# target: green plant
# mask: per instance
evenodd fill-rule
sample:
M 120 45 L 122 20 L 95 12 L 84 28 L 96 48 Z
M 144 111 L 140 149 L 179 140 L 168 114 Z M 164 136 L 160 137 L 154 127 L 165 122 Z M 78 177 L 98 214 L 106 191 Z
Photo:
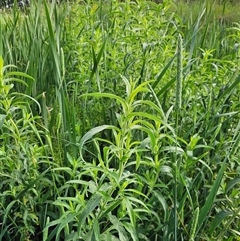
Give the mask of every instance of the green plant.
M 38 226 L 38 216 L 36 212 L 36 206 L 38 205 L 37 198 L 39 198 L 41 191 L 41 182 L 46 171 L 39 173 L 40 160 L 45 159 L 45 150 L 46 146 L 43 144 L 42 137 L 44 129 L 41 126 L 40 118 L 31 114 L 30 102 L 36 101 L 29 96 L 12 91 L 15 82 L 25 84 L 24 79 L 28 78 L 34 81 L 31 77 L 26 74 L 20 72 L 6 71 L 10 68 L 14 68 L 14 66 L 4 66 L 2 57 L 0 59 L 0 141 L 1 145 L 0 152 L 0 188 L 1 192 L 0 199 L 0 213 L 1 231 L 0 240 L 12 240 L 12 238 L 19 238 L 22 240 L 31 240 L 31 236 L 35 234 L 36 227 Z
M 96 1 L 81 1 L 77 4 L 66 3 L 58 5 L 39 1 L 32 5 L 27 15 L 16 10 L 1 14 L 0 50 L 6 63 L 14 63 L 20 72 L 16 73 L 12 65 L 3 75 L 4 80 L 11 78 L 17 79 L 12 87 L 11 82 L 4 81 L 4 87 L 0 89 L 5 97 L 1 99 L 0 134 L 1 187 L 4 193 L 1 197 L 0 220 L 2 224 L 1 240 L 32 240 L 38 238 L 44 240 L 225 240 L 237 240 L 239 235 L 239 95 L 239 27 L 237 23 L 231 27 L 228 22 L 216 20 L 216 15 L 228 13 L 227 3 L 220 5 L 196 1 L 189 3 L 193 10 L 192 15 L 181 13 L 180 7 L 173 13 L 172 1 L 166 0 L 158 4 L 152 1 L 130 1 L 100 0 Z M 34 82 L 28 75 L 35 77 Z M 17 214 L 12 215 L 11 210 Z
M 130 82 L 124 77 L 122 77 L 126 85 L 126 100 L 113 94 L 99 93 L 88 94 L 85 96 L 106 97 L 114 99 L 121 105 L 122 112 L 117 114 L 118 123 L 119 127 L 110 125 L 100 126 L 92 129 L 87 133 L 83 137 L 79 144 L 80 152 L 88 152 L 88 150 L 84 150 L 85 143 L 98 133 L 108 129 L 112 131 L 113 135 L 113 142 L 98 137 L 94 138 L 94 142 L 96 153 L 90 158 L 88 153 L 88 159 L 85 165 L 83 153 L 79 159 L 73 162 L 78 163 L 76 168 L 81 168 L 81 172 L 72 173 L 72 180 L 66 183 L 65 188 L 69 189 L 71 184 L 81 185 L 83 202 L 76 201 L 80 198 L 77 191 L 74 198 L 63 197 L 54 203 L 59 206 L 63 213 L 58 220 L 50 222 L 47 227 L 57 225 L 53 232 L 49 236 L 48 241 L 56 235 L 58 236 L 64 227 L 65 233 L 64 237 L 75 240 L 79 239 L 84 240 L 93 237 L 103 240 L 108 236 L 111 240 L 118 237 L 122 240 L 128 240 L 128 236 L 134 240 L 138 240 L 144 237 L 148 237 L 150 230 L 144 230 L 139 229 L 139 225 L 145 227 L 147 219 L 141 221 L 140 214 L 145 212 L 145 215 L 156 219 L 156 229 L 160 229 L 157 224 L 160 219 L 157 213 L 152 206 L 153 204 L 149 197 L 157 184 L 158 177 L 164 167 L 164 158 L 161 162 L 158 155 L 158 146 L 169 135 L 161 134 L 161 130 L 169 129 L 172 130 L 167 124 L 161 108 L 150 101 L 146 100 L 134 100 L 142 92 L 148 91 L 146 86 L 149 82 L 145 82 L 138 86 L 136 82 Z M 142 106 L 150 107 L 155 115 L 145 113 L 140 110 Z M 78 205 L 77 212 L 70 212 L 70 200 L 73 206 Z M 84 176 L 87 177 L 88 182 L 84 182 Z M 57 168 L 56 171 L 61 170 L 67 170 Z M 149 176 L 150 171 L 153 175 Z M 147 170 L 147 174 L 143 174 Z M 83 221 L 87 218 L 86 222 Z

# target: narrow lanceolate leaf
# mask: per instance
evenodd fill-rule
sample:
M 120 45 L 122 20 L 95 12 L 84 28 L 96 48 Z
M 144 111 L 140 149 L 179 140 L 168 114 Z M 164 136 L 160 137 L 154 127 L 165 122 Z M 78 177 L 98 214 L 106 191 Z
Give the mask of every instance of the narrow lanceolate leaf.
M 111 125 L 103 125 L 101 126 L 100 126 L 93 128 L 84 135 L 80 141 L 79 145 L 78 145 L 80 149 L 80 154 L 82 158 L 82 152 L 84 144 L 89 140 L 95 135 L 99 133 L 104 130 L 109 129 L 116 129 L 116 127 Z
M 108 215 L 109 220 L 113 225 L 116 230 L 117 230 L 119 237 L 121 241 L 127 241 L 129 240 L 127 234 L 121 221 L 118 220 L 116 216 L 115 216 L 110 213 Z
M 237 76 L 234 82 L 228 87 L 224 88 L 224 89 L 221 94 L 218 98 L 217 101 L 219 101 L 224 97 L 227 95 L 231 94 L 231 93 L 234 89 L 235 88 L 239 85 L 240 81 L 240 75 L 238 76 Z
M 61 221 L 59 225 L 58 224 L 58 228 L 56 234 L 56 240 L 58 240 L 61 232 L 62 232 L 63 229 L 67 230 L 67 233 L 65 230 L 65 235 L 68 235 L 69 233 L 68 227 L 69 223 L 71 223 L 74 219 L 76 217 L 76 213 L 72 214 L 71 212 L 67 217 L 68 218 L 62 218 L 64 217 L 63 215 L 60 219 Z
M 6 221 L 8 216 L 11 211 L 13 206 L 16 205 L 17 201 L 18 203 L 18 200 L 14 200 L 10 202 L 7 207 L 4 211 L 3 221 L 2 221 L 1 225 L 2 229 L 1 227 L 1 232 L 3 232 L 3 229 L 6 224 L 7 227 Z
M 173 62 L 176 57 L 176 54 L 175 54 L 166 65 L 161 72 L 157 77 L 156 81 L 153 83 L 152 88 L 154 89 L 158 84 L 168 69 L 169 69 Z M 150 93 L 149 92 L 146 96 L 146 99 L 149 97 Z
M 3 76 L 4 66 L 4 61 L 2 57 L 1 56 L 0 54 L 0 86 L 2 86 L 2 83 L 3 79 L 2 81 Z
M 54 31 L 52 23 L 51 18 L 48 7 L 46 1 L 44 1 L 44 6 L 46 15 L 48 31 L 49 35 L 50 44 L 52 52 L 55 65 L 57 72 L 57 76 L 59 77 L 61 76 L 61 72 L 59 62 L 60 62 L 58 53 L 57 52 L 57 48 L 56 44 L 57 42 L 55 40 Z
M 89 93 L 81 95 L 81 97 L 86 97 L 90 96 L 95 97 L 107 98 L 114 99 L 119 102 L 123 105 L 125 105 L 125 100 L 119 96 L 115 95 L 116 94 L 106 93 L 101 93 L 98 92 L 94 93 Z
M 34 185 L 35 184 L 48 172 L 50 168 L 49 168 L 46 170 L 40 175 L 26 186 L 25 189 L 18 194 L 15 199 L 16 200 L 20 199 L 23 195 L 24 197 L 24 194 L 30 190 Z
M 164 223 L 167 219 L 168 214 L 169 216 L 169 207 L 164 196 L 159 192 L 153 191 L 154 194 L 160 203 L 163 209 L 164 213 Z
M 92 80 L 95 73 L 96 73 L 98 65 L 102 56 L 104 52 L 105 47 L 107 39 L 108 38 L 106 38 L 103 43 L 101 48 L 97 56 L 96 55 L 96 54 L 93 47 L 92 46 L 93 62 L 93 66 L 91 74 L 89 79 L 89 83 L 91 83 Z
M 46 241 L 48 236 L 48 227 L 46 227 L 43 231 L 43 241 Z M 48 215 L 46 222 L 46 225 L 48 225 L 50 221 L 50 219 Z
M 233 179 L 228 182 L 226 188 L 226 193 L 233 188 L 236 184 L 240 184 L 240 177 L 237 177 Z
M 91 240 L 101 241 L 101 236 L 100 225 L 97 219 L 95 219 L 93 226 L 93 232 L 94 232 L 92 237 L 91 237 L 92 239 Z
M 2 128 L 4 121 L 6 117 L 6 115 L 4 115 L 0 114 L 0 130 Z
M 215 217 L 211 225 L 210 230 L 210 234 L 213 234 L 214 231 L 226 217 L 233 215 L 233 212 L 229 210 L 223 210 L 219 212 Z
M 100 219 L 107 216 L 109 214 L 118 206 L 119 206 L 122 201 L 122 199 L 117 199 L 119 200 L 114 200 L 113 203 L 112 203 L 106 207 L 102 213 L 100 214 L 99 219 Z
M 81 214 L 80 214 L 78 226 L 78 234 L 81 235 L 81 228 L 82 224 L 86 221 L 85 220 L 92 211 L 98 206 L 100 201 L 101 201 L 102 197 L 100 194 L 95 194 L 88 200 L 87 204 Z

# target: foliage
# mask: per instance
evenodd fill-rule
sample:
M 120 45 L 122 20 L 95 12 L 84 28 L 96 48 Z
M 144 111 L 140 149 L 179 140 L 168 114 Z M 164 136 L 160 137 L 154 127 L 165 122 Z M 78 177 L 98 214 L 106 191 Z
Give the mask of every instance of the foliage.
M 33 3 L 26 13 L 15 10 L 1 15 L 0 51 L 6 64 L 1 59 L 0 118 L 0 191 L 0 205 L 1 240 L 123 240 L 239 240 L 239 190 L 240 186 L 239 151 L 240 130 L 239 113 L 239 24 L 220 23 L 212 18 L 212 6 L 204 2 L 195 16 L 187 19 L 173 12 L 173 1 L 164 0 L 159 3 L 147 1 L 88 0 L 74 4 L 66 3 L 59 6 L 40 1 Z
M 13 91 L 14 83 L 18 82 L 25 85 L 23 78 L 33 80 L 30 76 L 20 72 L 5 72 L 9 69 L 15 66 L 3 66 L 3 60 L 1 57 L 0 62 L 0 138 L 1 145 L 0 154 L 0 188 L 1 192 L 0 201 L 0 213 L 1 231 L 0 240 L 9 240 L 15 238 L 19 238 L 22 240 L 29 240 L 30 236 L 34 234 L 36 228 L 39 224 L 39 218 L 37 212 L 37 207 L 41 198 L 41 193 L 44 186 L 44 174 L 47 172 L 41 169 L 41 163 L 45 158 L 45 151 L 46 147 L 42 139 L 42 135 L 44 130 L 40 122 L 40 118 L 32 115 L 30 107 L 30 102 L 36 102 L 32 97 L 19 93 Z

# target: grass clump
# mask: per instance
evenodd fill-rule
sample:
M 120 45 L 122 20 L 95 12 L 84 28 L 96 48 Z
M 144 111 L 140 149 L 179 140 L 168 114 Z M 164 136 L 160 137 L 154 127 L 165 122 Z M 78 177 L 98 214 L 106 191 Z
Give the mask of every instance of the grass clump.
M 81 1 L 77 4 L 64 3 L 59 5 L 39 1 L 31 6 L 27 14 L 16 10 L 1 15 L 1 52 L 7 68 L 1 59 L 0 118 L 0 179 L 0 206 L 1 240 L 137 240 L 237 240 L 239 235 L 239 127 L 239 61 L 238 57 L 239 25 L 220 24 L 213 17 L 214 6 L 205 3 L 200 6 L 199 11 L 186 20 L 179 12 L 173 12 L 173 1 L 162 1 L 158 3 L 151 1 Z

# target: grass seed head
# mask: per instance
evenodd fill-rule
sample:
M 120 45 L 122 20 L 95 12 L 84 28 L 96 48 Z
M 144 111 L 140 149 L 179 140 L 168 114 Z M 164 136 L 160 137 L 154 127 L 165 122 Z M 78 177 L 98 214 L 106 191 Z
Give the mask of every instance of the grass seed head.
M 177 45 L 178 43 L 177 50 L 177 69 L 176 86 L 176 110 L 181 109 L 182 103 L 182 38 L 180 34 L 179 33 L 178 40 Z

